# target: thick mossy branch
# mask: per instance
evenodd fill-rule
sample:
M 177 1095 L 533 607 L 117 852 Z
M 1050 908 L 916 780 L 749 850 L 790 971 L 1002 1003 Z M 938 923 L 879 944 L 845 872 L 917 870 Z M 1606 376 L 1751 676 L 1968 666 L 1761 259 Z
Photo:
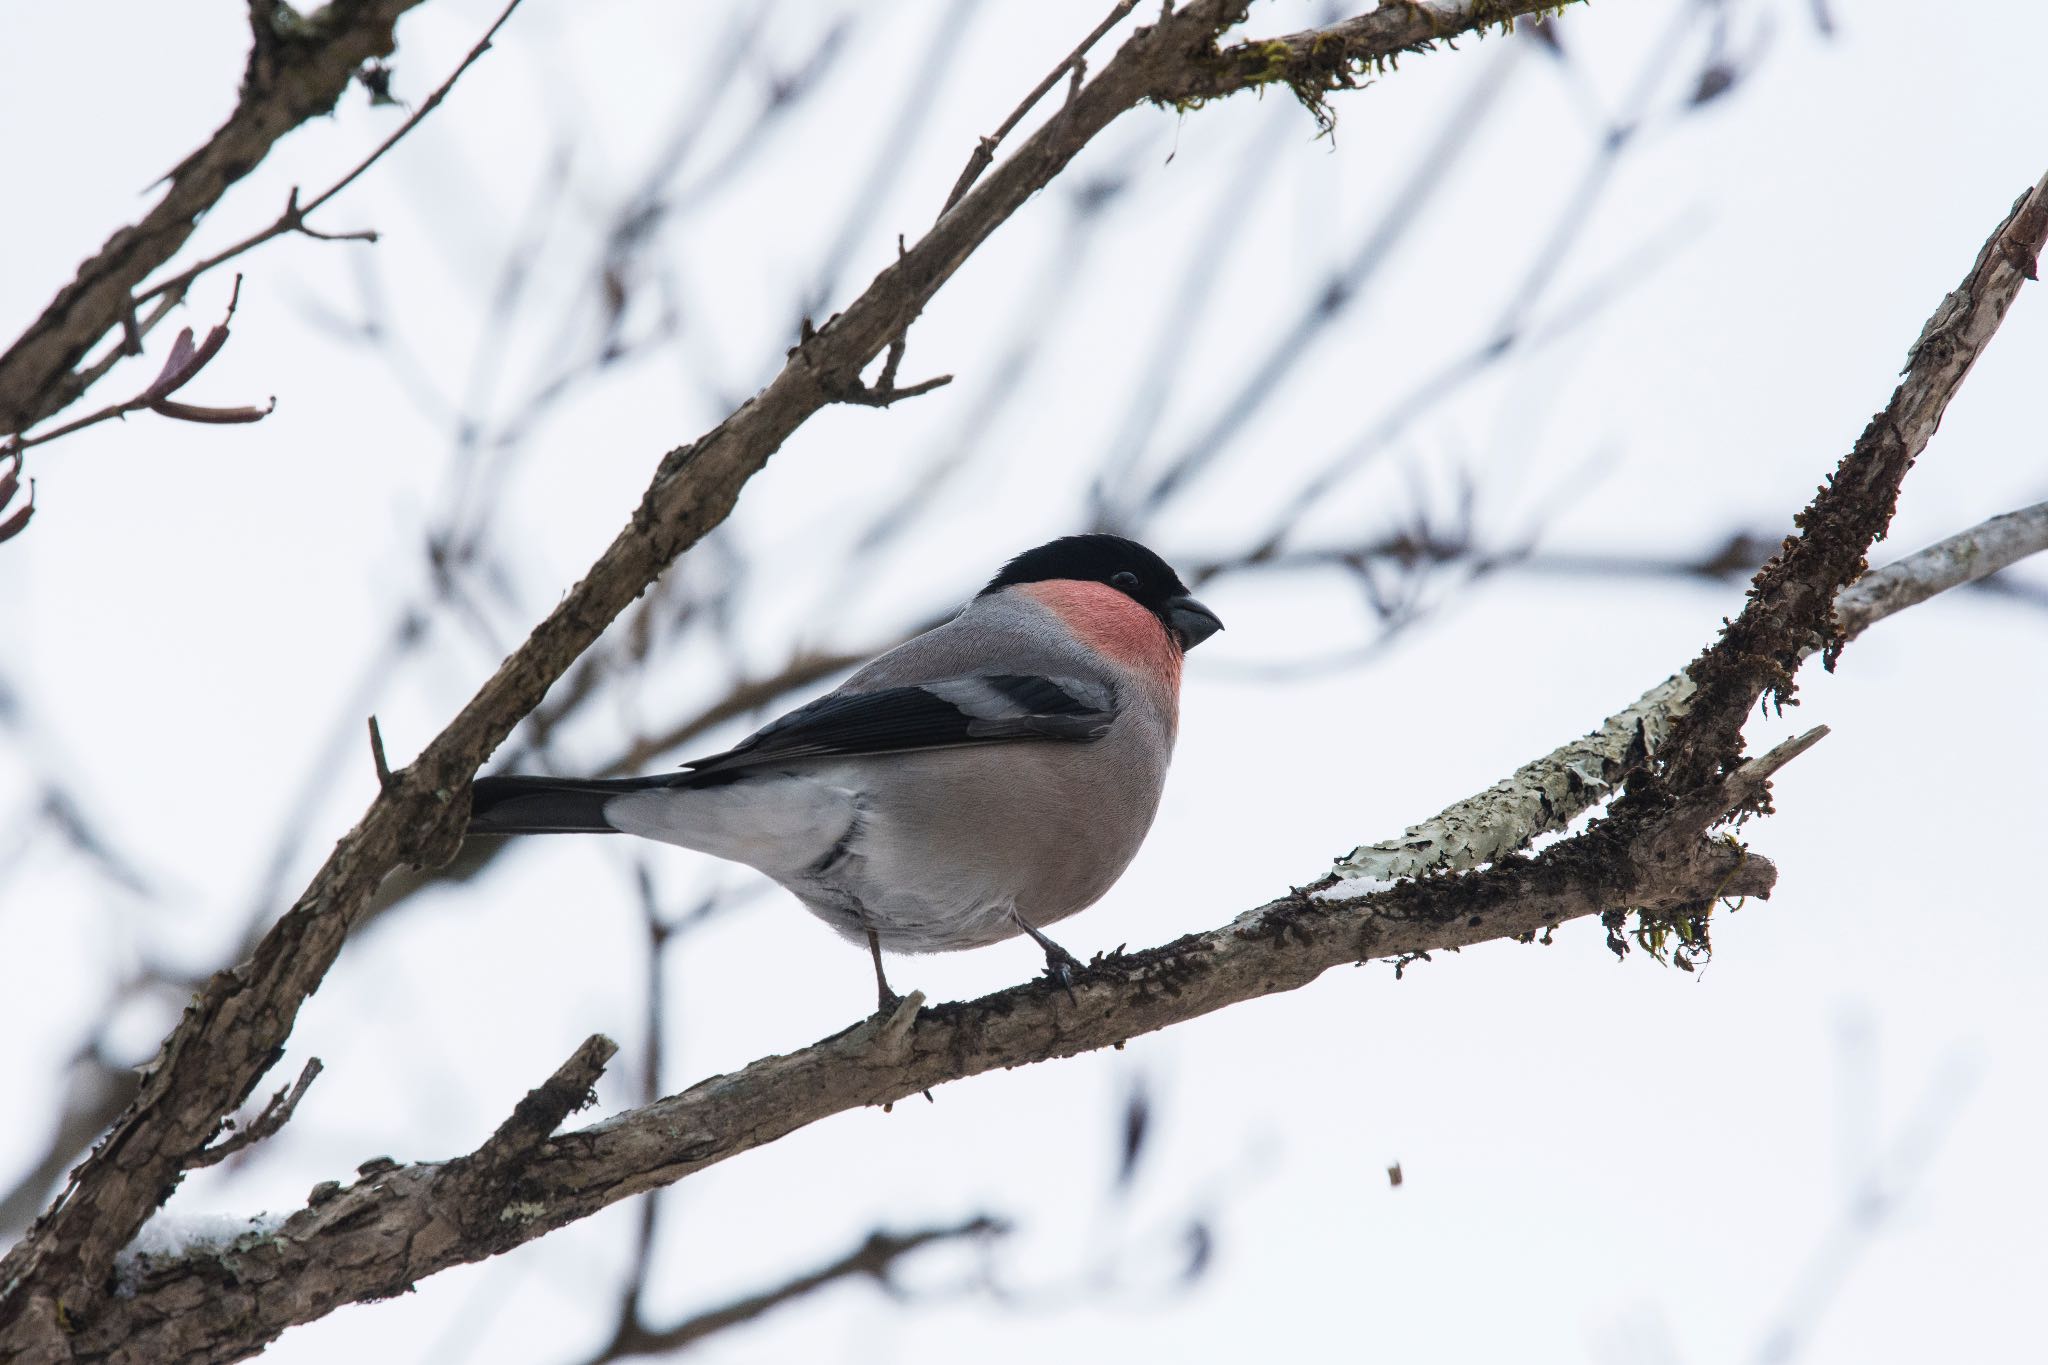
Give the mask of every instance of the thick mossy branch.
M 1358 88 L 1396 66 L 1401 55 L 1433 50 L 1438 42 L 1473 33 L 1510 32 L 1520 17 L 1546 18 L 1578 1 L 1540 4 L 1502 0 L 1452 0 L 1448 3 L 1420 3 L 1415 0 L 1389 0 L 1371 12 L 1326 28 L 1231 45 L 1191 64 L 1182 83 L 1154 94 L 1153 101 L 1185 111 L 1241 90 L 1285 85 L 1313 115 L 1322 134 L 1333 130 L 1336 116 L 1327 99 L 1331 93 Z
M 1794 703 L 1794 673 L 1807 655 L 1818 647 L 1829 670 L 1843 642 L 1833 608 L 1838 596 L 1867 570 L 1867 553 L 1889 528 L 1902 480 L 1937 429 L 1949 402 L 1992 337 L 2023 283 L 2036 277 L 2038 259 L 2048 239 L 2048 174 L 2024 193 L 1982 248 L 1964 281 L 1944 299 L 1909 352 L 1904 374 L 1887 406 L 1877 414 L 1795 522 L 1797 530 L 1754 578 L 1745 608 L 1686 671 L 1698 688 L 1690 709 L 1674 730 L 1660 777 L 1676 791 L 1692 790 L 1740 761 L 1742 725 L 1758 702 L 1778 708 Z

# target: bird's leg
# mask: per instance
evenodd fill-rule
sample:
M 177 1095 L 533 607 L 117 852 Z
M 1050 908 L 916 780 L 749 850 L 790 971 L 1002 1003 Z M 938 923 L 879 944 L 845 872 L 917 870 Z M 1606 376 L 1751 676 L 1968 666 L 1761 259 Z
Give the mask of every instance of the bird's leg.
M 866 936 L 873 963 L 878 990 L 878 1013 L 890 1016 L 901 1002 L 901 997 L 889 987 L 884 971 L 878 935 L 872 928 L 866 928 Z
M 1072 982 L 1075 974 L 1083 970 L 1083 963 L 1020 916 L 1013 916 L 1017 924 L 1041 947 L 1046 957 L 1046 975 L 1058 983 L 1073 1001 Z

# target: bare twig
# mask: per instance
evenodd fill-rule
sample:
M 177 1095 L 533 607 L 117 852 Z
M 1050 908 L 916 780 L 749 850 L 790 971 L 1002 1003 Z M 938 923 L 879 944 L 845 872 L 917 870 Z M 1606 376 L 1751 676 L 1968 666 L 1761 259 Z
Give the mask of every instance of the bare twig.
M 389 766 L 377 717 L 373 714 L 367 718 L 367 725 L 373 765 L 380 791 L 387 790 L 391 787 L 393 779 L 391 770 Z
M 1077 83 L 1083 74 L 1086 54 L 1118 23 L 1136 8 L 1137 0 L 1119 0 L 1110 12 L 1014 109 L 993 134 L 981 138 L 940 209 L 941 218 L 956 205 L 993 161 L 995 152 L 1003 140 L 1028 114 L 1032 108 L 1071 71 Z
M 73 372 L 92 345 L 134 316 L 133 289 L 186 243 L 200 219 L 232 185 L 259 164 L 278 139 L 304 121 L 329 112 L 360 67 L 393 51 L 396 20 L 420 0 L 349 0 L 323 11 L 323 23 L 282 32 L 270 20 L 270 6 L 255 6 L 252 45 L 236 108 L 208 142 L 170 172 L 165 194 L 140 222 L 116 232 L 0 358 L 0 432 L 18 433 L 69 405 L 83 392 L 88 375 Z
M 444 101 L 456 83 L 490 48 L 493 40 L 522 0 L 510 0 L 495 21 L 450 74 L 420 104 L 398 128 L 338 181 L 302 205 L 296 185 L 289 191 L 285 207 L 273 223 L 238 242 L 165 279 L 151 284 L 135 296 L 137 305 L 161 297 L 179 299 L 199 276 L 277 237 L 292 233 L 329 241 L 344 240 L 377 241 L 377 233 L 368 230 L 333 233 L 318 231 L 307 225 L 307 218 L 355 182 Z
M 17 445 L 0 452 L 0 459 L 9 462 L 6 472 L 0 475 L 0 512 L 4 512 L 19 490 L 23 460 Z M 22 506 L 0 519 L 0 543 L 10 539 L 25 529 L 35 510 L 34 482 L 31 478 L 28 487 L 28 495 Z
M 300 1100 L 322 1069 L 320 1058 L 309 1058 L 295 1083 L 288 1089 L 280 1089 L 258 1115 L 232 1136 L 203 1150 L 192 1159 L 190 1166 L 194 1169 L 212 1166 L 232 1155 L 272 1136 L 290 1120 Z
M 191 328 L 181 329 L 158 376 L 140 394 L 43 433 L 12 435 L 0 441 L 0 447 L 12 454 L 62 437 L 110 419 L 126 417 L 129 413 L 147 410 L 179 420 L 212 424 L 242 424 L 261 420 L 275 408 L 274 398 L 264 406 L 225 408 L 177 403 L 169 398 L 193 379 L 219 354 L 229 338 L 229 326 L 238 305 L 241 278 L 238 274 L 221 323 L 211 328 L 205 340 L 195 345 Z
M 569 1114 L 593 1104 L 592 1088 L 619 1047 L 604 1035 L 593 1034 L 540 1086 L 529 1092 L 483 1145 L 460 1163 L 464 1180 L 480 1183 L 505 1182 L 536 1154 Z

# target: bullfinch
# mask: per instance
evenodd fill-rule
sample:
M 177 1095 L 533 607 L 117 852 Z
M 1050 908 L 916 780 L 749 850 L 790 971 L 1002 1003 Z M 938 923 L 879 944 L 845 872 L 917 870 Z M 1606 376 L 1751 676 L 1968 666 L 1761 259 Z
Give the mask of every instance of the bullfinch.
M 1045 951 L 1049 972 L 1064 983 L 1080 964 L 1041 931 L 1102 898 L 1133 859 L 1154 818 L 1175 741 L 1183 654 L 1222 627 L 1166 562 L 1143 546 L 1117 535 L 1087 534 L 1057 539 L 1016 556 L 951 619 L 873 659 L 830 693 L 775 720 L 732 748 L 657 776 L 602 780 L 499 775 L 474 782 L 471 834 L 628 833 L 746 864 L 788 889 L 816 916 L 871 952 L 882 1009 L 897 1003 L 882 970 L 881 949 L 910 953 L 968 949 L 1027 934 Z

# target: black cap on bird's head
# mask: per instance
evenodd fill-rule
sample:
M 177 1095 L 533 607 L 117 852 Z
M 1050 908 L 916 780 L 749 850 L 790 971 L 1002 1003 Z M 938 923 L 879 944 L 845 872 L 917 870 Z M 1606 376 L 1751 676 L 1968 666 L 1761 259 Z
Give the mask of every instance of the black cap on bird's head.
M 986 595 L 1014 585 L 1060 580 L 1099 582 L 1119 590 L 1155 614 L 1184 649 L 1189 649 L 1224 627 L 1214 613 L 1193 598 L 1177 573 L 1158 555 L 1137 542 L 1111 534 L 1093 533 L 1061 537 L 1013 557 L 980 593 Z

